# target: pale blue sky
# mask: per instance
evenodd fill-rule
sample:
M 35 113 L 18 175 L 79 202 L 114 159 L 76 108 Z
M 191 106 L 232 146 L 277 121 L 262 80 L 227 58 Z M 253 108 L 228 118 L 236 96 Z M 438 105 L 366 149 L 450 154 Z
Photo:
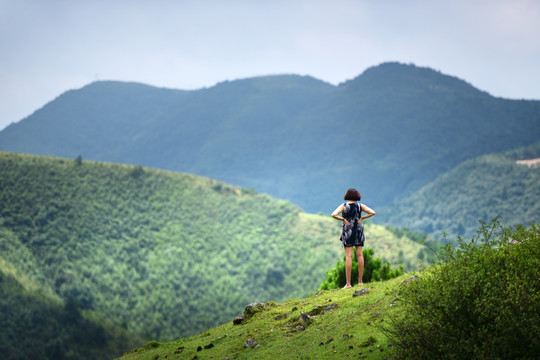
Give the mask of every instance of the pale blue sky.
M 212 86 L 221 81 L 271 74 L 293 74 L 309 75 L 336 85 L 359 75 L 367 68 L 389 60 L 429 67 L 460 78 L 497 97 L 540 99 L 540 0 L 405 0 L 369 1 L 355 0 L 310 1 L 280 0 L 265 1 L 245 0 L 147 1 L 135 0 L 0 0 L 0 129 L 29 115 L 65 91 L 82 87 L 96 80 L 116 80 L 140 82 L 161 87 L 192 89 Z

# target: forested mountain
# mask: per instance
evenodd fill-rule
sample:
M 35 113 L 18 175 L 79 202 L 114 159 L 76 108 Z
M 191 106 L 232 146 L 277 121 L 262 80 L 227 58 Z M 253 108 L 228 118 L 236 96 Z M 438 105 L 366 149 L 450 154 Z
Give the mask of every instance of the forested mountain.
M 0 258 L 0 342 L 1 356 L 3 360 L 35 359 L 84 359 L 93 360 L 100 359 L 107 360 L 120 355 L 130 349 L 141 344 L 144 340 L 140 337 L 129 333 L 124 329 L 107 320 L 102 316 L 97 318 L 87 311 L 81 312 L 76 303 L 69 301 L 65 304 L 55 296 L 43 291 L 40 287 L 14 266 L 6 261 L 1 253 Z M 5 239 L 5 229 L 1 229 L 3 239 Z M 19 260 L 16 265 L 21 265 Z
M 307 214 L 291 203 L 203 177 L 126 165 L 121 165 L 0 152 L 0 286 L 4 299 L 19 299 L 18 286 L 3 286 L 8 283 L 31 284 L 32 297 L 55 306 L 66 303 L 97 318 L 105 317 L 126 331 L 146 339 L 168 340 L 194 334 L 231 319 L 252 301 L 281 301 L 315 292 L 327 273 L 343 255 L 339 240 L 340 224 L 329 216 Z M 430 253 L 426 247 L 405 236 L 401 237 L 379 225 L 366 224 L 367 247 L 373 248 L 377 256 L 412 269 Z M 0 321 L 19 326 L 34 326 L 24 320 L 18 321 L 6 317 L 20 301 L 2 302 L 3 309 Z M 6 328 L 0 326 L 0 338 L 5 335 Z
M 540 219 L 540 164 L 529 166 L 517 163 L 518 160 L 540 158 L 540 142 L 531 146 L 502 153 L 485 155 L 466 161 L 413 194 L 409 197 L 387 207 L 380 209 L 378 216 L 382 217 L 384 222 L 406 227 L 429 234 L 439 239 L 445 231 L 452 241 L 457 234 L 470 239 L 478 227 L 478 220 L 488 221 L 500 215 L 502 223 L 510 225 L 537 223 Z
M 292 75 L 260 77 L 220 83 L 213 87 L 194 91 L 163 89 L 134 83 L 96 82 L 77 90 L 68 91 L 30 116 L 0 132 L 0 149 L 10 151 L 107 161 L 141 165 L 202 175 L 290 200 L 308 212 L 330 213 L 350 186 L 360 188 L 366 203 L 375 208 L 406 197 L 462 162 L 484 154 L 504 151 L 534 144 L 540 137 L 540 101 L 507 100 L 493 97 L 461 80 L 430 69 L 396 63 L 386 63 L 369 69 L 353 80 L 334 86 L 309 77 Z

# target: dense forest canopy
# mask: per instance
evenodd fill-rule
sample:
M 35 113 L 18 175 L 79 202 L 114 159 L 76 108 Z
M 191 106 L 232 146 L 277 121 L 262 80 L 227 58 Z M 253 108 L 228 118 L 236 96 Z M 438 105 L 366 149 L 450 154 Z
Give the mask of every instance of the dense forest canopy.
M 484 155 L 463 163 L 414 193 L 409 197 L 380 210 L 384 217 L 384 221 L 399 226 L 406 226 L 414 230 L 428 234 L 438 239 L 445 233 L 452 236 L 453 241 L 458 234 L 467 238 L 474 236 L 479 220 L 487 221 L 499 216 L 503 224 L 512 225 L 537 223 L 540 219 L 540 167 L 534 163 L 530 166 L 519 163 L 519 160 L 540 158 L 540 142 L 531 146 L 497 154 Z

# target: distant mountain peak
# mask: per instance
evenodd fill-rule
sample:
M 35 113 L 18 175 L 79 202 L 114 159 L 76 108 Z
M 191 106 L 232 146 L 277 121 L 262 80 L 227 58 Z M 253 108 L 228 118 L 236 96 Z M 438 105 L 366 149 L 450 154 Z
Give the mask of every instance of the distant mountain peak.
M 382 89 L 386 89 L 390 87 L 398 89 L 423 88 L 430 91 L 449 93 L 449 92 L 458 93 L 465 95 L 489 95 L 489 94 L 476 88 L 467 82 L 454 76 L 444 74 L 437 70 L 427 67 L 422 67 L 411 64 L 407 64 L 396 62 L 385 62 L 367 69 L 359 76 L 340 85 L 340 87 L 351 89 L 359 88 Z

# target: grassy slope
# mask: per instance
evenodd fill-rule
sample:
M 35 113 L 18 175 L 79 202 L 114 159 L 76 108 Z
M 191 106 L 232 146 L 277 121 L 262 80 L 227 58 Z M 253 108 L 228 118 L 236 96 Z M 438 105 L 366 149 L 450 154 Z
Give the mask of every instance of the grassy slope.
M 205 178 L 132 166 L 87 162 L 0 152 L 0 203 L 0 245 L 3 257 L 20 274 L 24 274 L 51 295 L 77 301 L 83 309 L 93 310 L 141 337 L 163 340 L 192 335 L 229 319 L 251 301 L 282 301 L 291 297 L 302 297 L 315 291 L 324 278 L 326 270 L 331 268 L 342 255 L 338 240 L 339 224 L 328 216 L 307 214 L 288 202 Z M 376 248 L 375 255 L 396 262 L 418 264 L 418 253 L 425 250 L 423 246 L 406 238 L 398 238 L 380 225 L 366 225 L 367 245 Z M 399 250 L 405 251 L 401 260 Z
M 304 299 L 292 299 L 280 304 L 266 303 L 266 310 L 255 314 L 252 318 L 239 325 L 234 325 L 232 321 L 207 331 L 197 336 L 166 343 L 151 342 L 123 356 L 123 360 L 170 359 L 223 359 L 227 357 L 233 359 L 245 359 L 249 358 L 264 359 L 378 359 L 391 358 L 392 349 L 387 338 L 381 330 L 381 326 L 394 314 L 399 311 L 400 303 L 396 301 L 399 288 L 413 274 L 409 274 L 387 281 L 367 284 L 364 288 L 369 289 L 369 294 L 353 297 L 354 292 L 360 290 L 358 286 L 345 290 L 322 291 Z M 312 317 L 312 323 L 304 331 L 292 332 L 288 325 L 294 322 L 299 316 L 301 312 L 308 313 L 318 306 L 326 307 L 330 304 L 337 304 L 337 308 Z M 248 338 L 254 338 L 260 346 L 254 349 L 243 347 Z M 276 320 L 276 316 L 290 313 L 287 318 Z M 214 344 L 212 348 L 204 349 L 210 344 Z M 203 349 L 196 351 L 199 346 Z
M 232 321 L 207 331 L 197 336 L 164 343 L 153 341 L 124 355 L 122 360 L 168 359 L 349 359 L 426 358 L 538 358 L 538 310 L 538 225 L 527 228 L 501 228 L 497 220 L 490 225 L 483 226 L 477 238 L 460 243 L 460 248 L 444 250 L 441 254 L 441 263 L 388 281 L 372 283 L 346 290 L 321 291 L 304 299 L 291 299 L 281 304 L 267 303 L 264 309 L 237 326 Z M 312 314 L 311 323 L 302 331 L 293 331 L 300 313 L 309 313 L 314 309 L 328 309 L 329 305 L 336 308 L 323 313 Z M 247 339 L 254 339 L 260 346 L 252 348 L 243 346 Z M 361 288 L 370 291 L 358 297 L 351 296 Z M 402 348 L 398 354 L 392 343 Z

